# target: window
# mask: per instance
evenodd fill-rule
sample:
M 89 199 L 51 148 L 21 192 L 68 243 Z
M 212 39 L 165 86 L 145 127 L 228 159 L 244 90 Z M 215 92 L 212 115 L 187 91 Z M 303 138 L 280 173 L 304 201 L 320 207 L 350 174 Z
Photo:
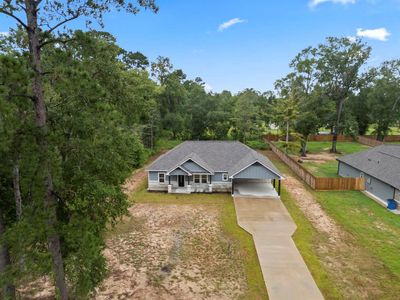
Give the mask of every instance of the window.
M 208 175 L 203 175 L 205 174 L 201 175 L 201 182 L 204 183 L 208 183 Z
M 228 181 L 228 174 L 227 173 L 223 173 L 222 176 L 222 180 L 224 181 Z
M 194 183 L 200 183 L 200 175 L 199 174 L 195 174 L 194 177 Z
M 159 173 L 158 175 L 159 183 L 165 183 L 165 174 L 163 173 Z

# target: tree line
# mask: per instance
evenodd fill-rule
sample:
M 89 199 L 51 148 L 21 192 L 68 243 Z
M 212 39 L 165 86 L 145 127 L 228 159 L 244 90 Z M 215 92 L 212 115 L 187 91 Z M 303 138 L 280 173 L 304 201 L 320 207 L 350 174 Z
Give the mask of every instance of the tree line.
M 132 170 L 142 165 L 148 155 L 155 151 L 159 139 L 238 139 L 255 147 L 274 126 L 282 130 L 288 138 L 290 133 L 299 135 L 304 156 L 308 137 L 323 127 L 329 128 L 334 135 L 332 151 L 336 151 L 336 136 L 341 133 L 354 135 L 364 134 L 370 125 L 374 125 L 379 139 L 383 138 L 399 120 L 399 60 L 387 61 L 377 68 L 365 69 L 371 49 L 361 41 L 342 38 L 328 38 L 325 43 L 301 51 L 290 64 L 292 72 L 275 83 L 275 90 L 263 92 L 248 88 L 235 94 L 228 91 L 217 93 L 207 91 L 201 78 L 189 79 L 182 69 L 175 69 L 169 58 L 160 56 L 153 63 L 142 53 L 123 50 L 109 33 L 92 30 L 68 30 L 69 21 L 84 19 L 89 26 L 94 20 L 102 24 L 103 14 L 112 9 L 123 10 L 135 14 L 141 9 L 159 10 L 154 1 L 57 1 L 17 0 L 0 3 L 0 13 L 14 19 L 17 25 L 8 35 L 0 37 L 0 205 L 0 280 L 3 298 L 15 298 L 16 288 L 44 276 L 51 278 L 61 299 L 87 297 L 106 275 L 106 263 L 102 253 L 105 246 L 103 237 L 109 225 L 114 224 L 127 210 L 129 203 L 120 187 Z
M 359 39 L 328 37 L 325 42 L 320 44 L 316 47 L 309 47 L 303 50 L 290 62 L 291 72 L 283 78 L 276 81 L 275 86 L 278 98 L 278 104 L 275 108 L 275 120 L 286 132 L 286 142 L 290 131 L 299 137 L 301 145 L 301 155 L 306 156 L 308 137 L 312 134 L 317 134 L 321 128 L 328 128 L 333 136 L 331 152 L 337 152 L 337 138 L 338 134 L 354 136 L 367 134 L 367 130 L 371 127 L 378 140 L 383 140 L 385 136 L 389 134 L 391 126 L 400 126 L 400 60 L 396 59 L 383 62 L 380 66 L 368 68 L 367 63 L 371 53 L 371 47 Z

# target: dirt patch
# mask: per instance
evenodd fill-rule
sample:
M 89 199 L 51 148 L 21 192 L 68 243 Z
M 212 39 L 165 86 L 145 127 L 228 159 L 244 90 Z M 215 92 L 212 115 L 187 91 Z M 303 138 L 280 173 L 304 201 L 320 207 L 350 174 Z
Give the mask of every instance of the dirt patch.
M 301 160 L 305 162 L 309 162 L 324 163 L 328 161 L 334 161 L 338 157 L 336 154 L 327 152 L 320 152 L 322 153 L 314 154 L 307 154 L 307 157 L 296 156 L 292 156 L 297 160 Z
M 311 193 L 304 187 L 303 183 L 296 178 L 288 174 L 284 174 L 285 176 L 284 184 L 288 191 L 292 196 L 298 206 L 303 212 L 317 230 L 328 235 L 329 239 L 333 242 L 337 241 L 340 237 L 341 230 L 336 224 L 333 219 L 328 216 L 317 201 L 316 201 Z
M 244 293 L 246 287 L 243 266 L 237 249 L 234 243 L 222 233 L 219 223 L 219 212 L 216 207 L 205 206 L 140 203 L 130 208 L 130 217 L 126 219 L 121 229 L 117 227 L 114 237 L 107 240 L 107 248 L 104 253 L 109 265 L 110 275 L 96 291 L 94 299 L 237 299 Z

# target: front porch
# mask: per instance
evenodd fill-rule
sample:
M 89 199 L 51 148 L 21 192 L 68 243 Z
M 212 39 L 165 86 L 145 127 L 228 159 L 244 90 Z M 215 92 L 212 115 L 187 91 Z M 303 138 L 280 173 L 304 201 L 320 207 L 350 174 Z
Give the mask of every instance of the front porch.
M 172 175 L 168 176 L 168 193 L 188 194 L 193 193 L 213 193 L 213 185 L 211 179 L 211 175 L 205 174 L 195 174 L 193 175 Z

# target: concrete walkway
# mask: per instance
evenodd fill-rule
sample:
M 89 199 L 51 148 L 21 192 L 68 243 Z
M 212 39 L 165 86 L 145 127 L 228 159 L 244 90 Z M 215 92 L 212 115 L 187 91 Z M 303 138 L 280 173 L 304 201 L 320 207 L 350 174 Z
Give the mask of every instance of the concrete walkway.
M 252 234 L 255 244 L 258 256 L 270 300 L 303 299 L 311 300 L 318 299 L 324 299 L 294 243 L 291 237 L 297 227 L 279 198 L 243 198 L 235 197 L 234 200 L 236 211 L 238 224 L 244 229 Z

